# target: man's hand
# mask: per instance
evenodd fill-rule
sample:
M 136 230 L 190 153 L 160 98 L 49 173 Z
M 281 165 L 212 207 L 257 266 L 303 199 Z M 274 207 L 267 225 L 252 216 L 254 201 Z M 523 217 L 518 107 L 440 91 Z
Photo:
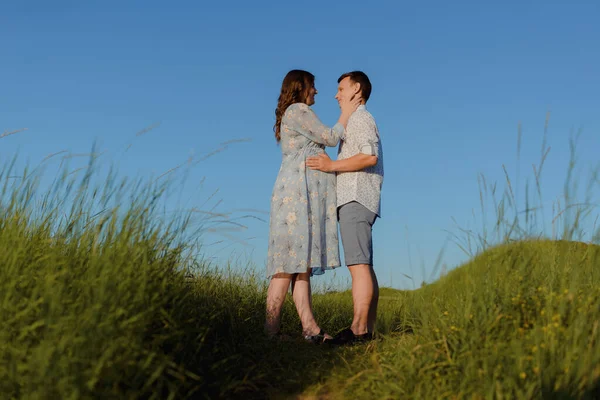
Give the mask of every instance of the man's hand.
M 325 172 L 332 172 L 333 168 L 333 162 L 327 154 L 328 153 L 322 153 L 315 157 L 311 157 L 307 158 L 306 162 L 306 166 L 314 170 L 317 170 Z
M 338 173 L 347 172 L 356 172 L 372 166 L 376 165 L 378 161 L 378 156 L 370 155 L 360 153 L 346 159 L 333 161 L 329 157 L 325 152 L 315 157 L 306 158 L 306 165 L 313 170 L 317 170 L 325 172 L 334 172 Z

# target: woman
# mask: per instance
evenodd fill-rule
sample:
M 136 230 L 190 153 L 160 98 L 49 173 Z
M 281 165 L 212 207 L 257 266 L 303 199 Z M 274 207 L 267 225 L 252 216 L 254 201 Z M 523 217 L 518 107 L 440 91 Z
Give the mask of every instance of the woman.
M 323 125 L 309 106 L 314 105 L 317 92 L 314 85 L 314 77 L 311 73 L 300 70 L 292 70 L 284 78 L 275 114 L 277 118 L 274 127 L 276 141 L 281 145 L 282 163 L 273 189 L 270 219 L 270 233 L 267 268 L 267 275 L 270 280 L 268 291 L 265 330 L 269 336 L 279 335 L 282 308 L 288 288 L 291 283 L 293 297 L 302 325 L 304 339 L 318 344 L 331 336 L 325 334 L 315 320 L 312 312 L 310 278 L 314 274 L 323 274 L 325 270 L 340 266 L 337 220 L 336 215 L 336 191 L 334 174 L 306 169 L 305 158 L 323 153 L 326 146 L 336 146 L 343 135 L 349 118 L 359 105 L 359 99 L 341 103 L 341 114 L 337 123 L 331 128 Z

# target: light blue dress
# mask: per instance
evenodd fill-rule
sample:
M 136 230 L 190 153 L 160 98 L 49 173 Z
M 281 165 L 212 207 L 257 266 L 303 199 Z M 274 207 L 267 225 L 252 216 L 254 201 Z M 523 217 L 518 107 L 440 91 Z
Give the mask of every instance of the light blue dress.
M 267 269 L 267 277 L 280 273 L 305 273 L 312 267 L 312 274 L 323 274 L 325 270 L 340 267 L 336 198 L 336 174 L 312 170 L 305 165 L 306 158 L 324 153 L 325 146 L 337 146 L 344 133 L 344 127 L 338 123 L 331 128 L 324 125 L 308 105 L 301 103 L 296 103 L 289 106 L 282 117 L 281 128 L 281 141 L 282 161 L 272 194 Z

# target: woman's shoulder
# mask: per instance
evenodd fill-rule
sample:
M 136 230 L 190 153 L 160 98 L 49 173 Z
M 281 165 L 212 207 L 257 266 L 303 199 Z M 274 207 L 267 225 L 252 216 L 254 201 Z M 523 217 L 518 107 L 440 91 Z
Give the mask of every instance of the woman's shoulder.
M 298 103 L 294 103 L 287 107 L 287 108 L 284 114 L 292 114 L 300 112 L 305 112 L 311 109 L 310 108 L 307 104 L 300 102 L 296 102 Z

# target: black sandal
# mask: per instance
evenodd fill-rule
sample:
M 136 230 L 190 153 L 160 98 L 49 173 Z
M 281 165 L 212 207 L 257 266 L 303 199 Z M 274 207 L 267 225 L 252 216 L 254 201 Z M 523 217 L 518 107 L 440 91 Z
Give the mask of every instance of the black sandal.
M 351 345 L 363 343 L 366 343 L 373 340 L 373 333 L 369 332 L 359 335 L 355 335 L 351 329 L 352 328 L 346 328 L 334 336 L 334 338 L 327 342 L 333 345 Z
M 321 344 L 328 340 L 330 340 L 325 337 L 326 334 L 322 328 L 319 333 L 316 335 L 304 335 L 304 339 L 309 342 L 315 344 Z

